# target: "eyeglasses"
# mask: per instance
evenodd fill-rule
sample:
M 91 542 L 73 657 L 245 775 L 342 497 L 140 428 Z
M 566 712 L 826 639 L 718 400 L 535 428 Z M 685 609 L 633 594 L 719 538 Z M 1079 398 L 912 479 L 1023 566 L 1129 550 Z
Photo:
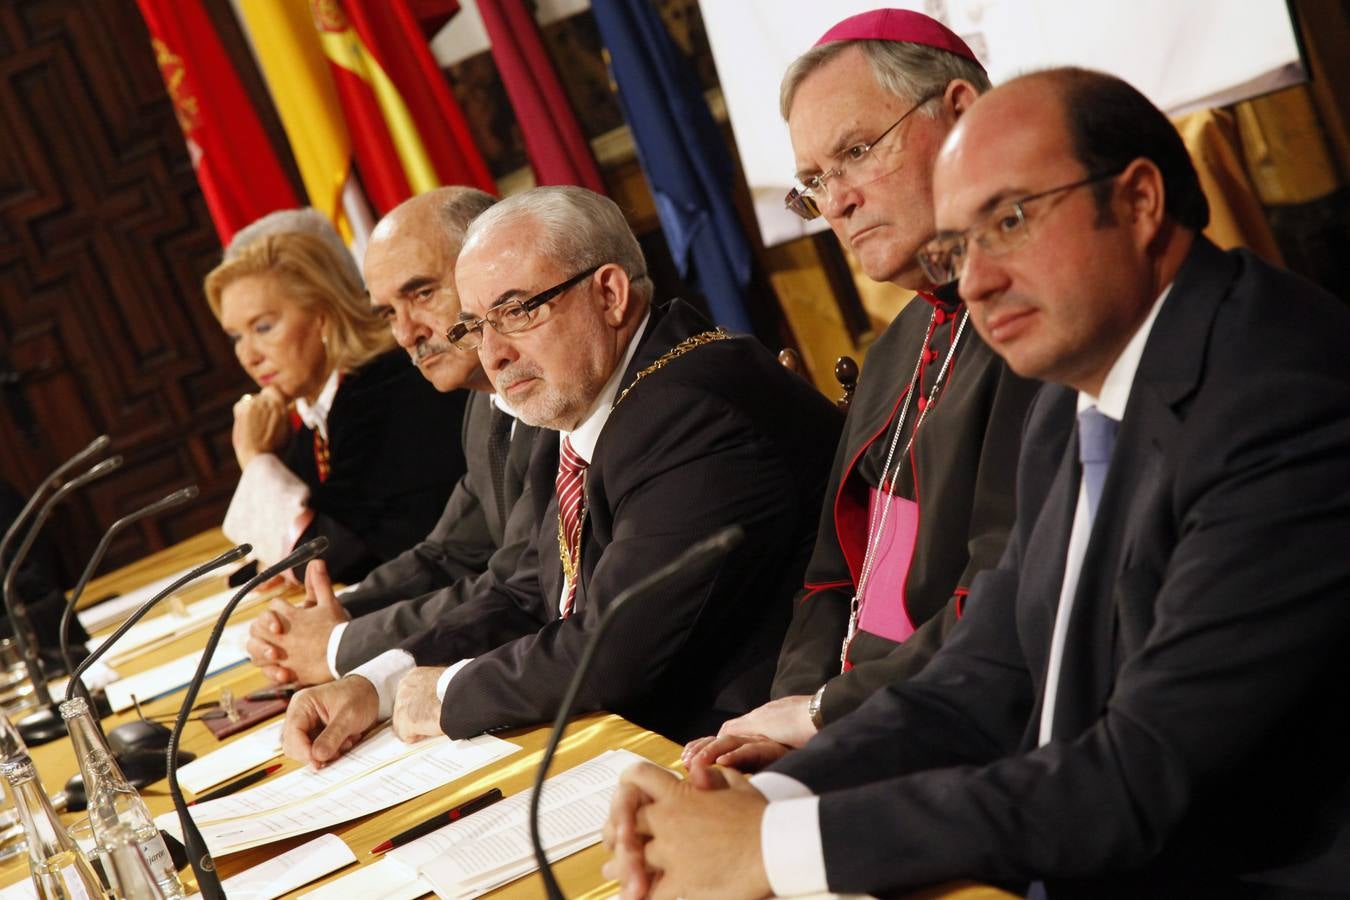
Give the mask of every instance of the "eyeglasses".
M 844 150 L 834 168 L 828 171 L 803 178 L 785 197 L 785 207 L 805 220 L 812 220 L 821 215 L 820 202 L 829 196 L 829 182 L 834 181 L 836 185 L 849 184 L 856 186 L 869 183 L 881 175 L 879 168 L 881 160 L 872 152 L 881 141 L 916 111 L 932 100 L 942 95 L 942 91 L 934 91 L 922 97 L 918 102 L 871 142 L 854 145 Z
M 1031 202 L 1093 184 L 1119 175 L 1122 169 L 1095 175 L 1084 179 L 1026 196 L 996 209 L 983 219 L 963 231 L 941 234 L 924 244 L 915 255 L 925 276 L 933 285 L 945 285 L 962 277 L 968 256 L 968 244 L 973 240 L 985 252 L 993 256 L 1004 255 L 1026 244 L 1031 236 L 1025 206 Z
M 482 344 L 483 325 L 490 325 L 498 334 L 505 335 L 522 331 L 530 325 L 537 309 L 588 278 L 605 264 L 598 264 L 576 274 L 562 282 L 525 300 L 509 300 L 489 309 L 484 316 L 475 320 L 459 322 L 448 330 L 446 336 L 448 341 L 459 350 L 474 351 Z

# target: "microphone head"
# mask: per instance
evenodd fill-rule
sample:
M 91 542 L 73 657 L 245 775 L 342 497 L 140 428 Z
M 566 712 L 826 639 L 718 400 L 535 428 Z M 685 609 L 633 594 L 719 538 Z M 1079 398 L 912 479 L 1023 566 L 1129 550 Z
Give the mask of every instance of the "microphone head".
M 123 462 L 123 458 L 120 454 L 99 462 L 83 474 L 72 480 L 69 484 L 83 484 L 100 477 L 120 467 Z

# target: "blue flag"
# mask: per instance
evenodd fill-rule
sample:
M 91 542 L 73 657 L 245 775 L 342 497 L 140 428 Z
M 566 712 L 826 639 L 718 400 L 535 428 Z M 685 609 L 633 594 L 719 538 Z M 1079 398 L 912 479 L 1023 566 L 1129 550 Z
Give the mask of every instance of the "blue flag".
M 675 45 L 650 0 L 592 0 L 592 12 L 609 55 L 611 72 L 625 119 L 631 129 L 640 163 L 652 190 L 662 228 L 681 277 L 706 295 L 714 321 L 734 333 L 752 332 L 745 302 L 751 271 L 751 250 L 730 199 L 734 174 L 732 159 L 689 65 Z

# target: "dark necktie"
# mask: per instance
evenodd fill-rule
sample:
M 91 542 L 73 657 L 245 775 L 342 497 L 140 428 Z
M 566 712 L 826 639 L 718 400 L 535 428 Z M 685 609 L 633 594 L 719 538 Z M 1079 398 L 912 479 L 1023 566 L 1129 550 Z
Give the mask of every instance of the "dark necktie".
M 1118 425 L 1118 421 L 1102 413 L 1095 407 L 1089 407 L 1078 414 L 1078 432 L 1079 456 L 1082 467 L 1082 477 L 1089 508 L 1090 521 L 1094 521 L 1110 462 Z
M 497 512 L 503 525 L 510 514 L 506 506 L 506 476 L 507 460 L 511 444 L 511 434 L 514 417 L 503 411 L 493 403 L 489 423 L 488 460 Z
M 556 483 L 559 512 L 559 550 L 564 572 L 568 582 L 567 591 L 560 604 L 560 614 L 564 619 L 572 612 L 580 571 L 579 559 L 580 539 L 583 523 L 585 493 L 584 478 L 588 463 L 575 452 L 568 438 L 564 438 L 561 444 L 559 467 Z

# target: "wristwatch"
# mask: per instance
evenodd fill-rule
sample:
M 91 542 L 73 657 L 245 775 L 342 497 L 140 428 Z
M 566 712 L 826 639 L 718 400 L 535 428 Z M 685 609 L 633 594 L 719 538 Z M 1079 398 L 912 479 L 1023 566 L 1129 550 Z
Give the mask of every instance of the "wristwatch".
M 827 685 L 822 685 L 810 699 L 807 710 L 809 718 L 818 731 L 824 726 L 822 711 L 822 706 L 823 698 Z

